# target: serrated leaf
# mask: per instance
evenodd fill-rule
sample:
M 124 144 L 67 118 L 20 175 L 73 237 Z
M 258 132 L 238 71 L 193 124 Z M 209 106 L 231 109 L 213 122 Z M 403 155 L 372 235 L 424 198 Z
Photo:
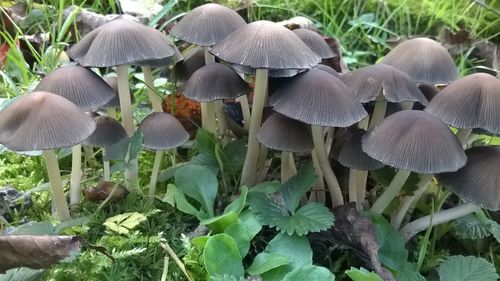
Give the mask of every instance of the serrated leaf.
M 244 270 L 240 253 L 236 243 L 228 234 L 218 234 L 209 238 L 205 246 L 203 253 L 204 262 L 206 270 L 209 276 L 224 275 L 239 277 L 244 277 Z
M 115 232 L 119 234 L 127 234 L 141 223 L 147 219 L 143 214 L 136 212 L 128 212 L 111 217 L 106 219 L 103 224 L 108 229 Z
M 260 275 L 268 271 L 278 267 L 289 263 L 289 258 L 285 255 L 274 253 L 260 253 L 254 258 L 253 262 L 247 270 L 248 274 L 253 275 Z
M 188 202 L 184 194 L 178 188 L 175 184 L 168 184 L 167 187 L 167 192 L 162 199 L 162 203 L 163 202 L 167 203 L 176 208 L 182 212 L 195 216 L 200 212 L 193 206 Z
M 284 276 L 283 281 L 301 281 L 305 280 L 324 281 L 334 281 L 335 279 L 334 275 L 330 271 L 324 267 L 321 267 L 312 265 L 308 265 L 295 269 Z
M 38 281 L 42 280 L 43 276 L 44 276 L 45 270 L 37 270 L 31 269 L 24 267 L 20 268 L 18 268 L 9 270 L 4 274 L 0 274 L 0 281 L 20 281 L 18 280 L 27 281 Z
M 481 239 L 487 237 L 491 235 L 492 225 L 484 221 L 479 218 L 474 214 L 469 214 L 469 215 L 456 219 L 453 223 L 455 230 L 455 234 L 459 237 L 463 239 Z
M 207 168 L 193 164 L 189 164 L 178 169 L 175 174 L 175 182 L 178 187 L 183 193 L 197 201 L 198 201 L 211 218 L 214 216 L 214 204 L 218 188 L 218 184 L 217 177 Z
M 470 280 L 479 281 L 497 281 L 499 277 L 493 265 L 482 258 L 478 258 L 473 256 L 451 256 L 439 266 L 438 270 L 440 281 L 472 281 Z
M 263 182 L 259 184 L 252 187 L 249 191 L 249 193 L 273 193 L 277 192 L 280 188 L 281 184 L 277 181 L 269 181 L 267 182 Z
M 356 269 L 358 268 L 351 267 L 351 269 L 345 271 L 346 274 L 354 281 L 383 281 L 383 279 L 378 275 L 374 272 L 369 271 L 364 268 Z
M 291 212 L 295 211 L 299 205 L 301 199 L 312 186 L 317 178 L 312 164 L 309 163 L 302 167 L 298 170 L 296 175 L 292 177 L 281 186 L 280 191 L 282 195 L 285 207 Z

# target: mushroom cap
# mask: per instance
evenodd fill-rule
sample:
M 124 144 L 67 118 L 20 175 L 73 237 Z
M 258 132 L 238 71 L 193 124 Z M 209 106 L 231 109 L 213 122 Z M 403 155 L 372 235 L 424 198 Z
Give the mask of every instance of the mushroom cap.
M 457 69 L 452 58 L 446 49 L 436 41 L 428 38 L 413 38 L 405 41 L 399 44 L 386 55 L 381 62 L 385 64 L 390 65 L 408 74 L 414 82 L 436 84 L 446 84 L 458 78 Z
M 309 29 L 300 28 L 298 29 L 294 29 L 293 31 L 312 51 L 318 55 L 323 59 L 331 58 L 337 56 L 333 51 L 328 45 L 321 35 Z
M 359 101 L 355 100 L 351 90 L 346 87 L 338 78 L 324 71 L 316 69 L 312 69 L 291 79 L 289 83 L 279 88 L 269 99 L 270 105 L 274 106 L 274 110 L 290 118 L 298 120 L 308 124 L 333 127 L 346 127 L 358 122 L 368 115 Z
M 268 77 L 281 78 L 293 77 L 294 76 L 301 72 L 305 71 L 306 70 L 292 69 L 268 69 Z M 256 74 L 256 69 L 252 68 L 252 67 L 235 64 L 230 64 L 231 67 L 237 72 L 245 74 L 254 75 Z
M 365 134 L 362 139 L 362 149 L 371 157 L 387 165 L 397 168 L 425 174 L 429 174 L 452 171 L 455 171 L 464 166 L 466 162 L 466 157 L 461 144 L 446 124 L 430 114 L 423 111 L 409 110 L 397 112 L 383 120 L 376 126 Z
M 189 50 L 185 52 L 184 59 L 175 64 L 174 70 L 175 72 L 175 78 L 179 81 L 183 82 L 188 80 L 194 72 L 205 65 L 205 61 L 204 52 L 203 48 L 197 47 Z
M 115 76 L 107 76 L 109 77 L 104 77 L 103 80 L 113 89 L 113 93 L 114 95 L 109 102 L 102 106 L 104 108 L 120 108 L 120 102 L 118 90 L 118 86 L 117 77 Z M 131 91 L 130 95 L 132 104 L 136 101 L 135 100 L 134 96 Z
M 195 71 L 187 82 L 183 94 L 187 98 L 201 102 L 207 102 L 224 99 L 234 99 L 249 92 L 250 88 L 242 78 L 228 66 L 218 63 L 210 63 Z
M 438 174 L 437 177 L 449 190 L 457 195 L 465 201 L 469 201 L 482 207 L 494 211 L 500 210 L 500 146 L 486 146 L 484 147 L 475 147 L 465 151 L 468 160 L 466 165 L 458 171 L 454 172 Z
M 187 14 L 170 30 L 170 34 L 183 41 L 199 46 L 213 46 L 225 38 L 234 31 L 240 27 L 246 24 L 245 20 L 236 12 L 224 6 L 218 4 L 210 3 L 195 8 Z
M 144 61 L 163 59 L 170 57 L 176 54 L 175 47 L 170 43 L 165 34 L 155 29 L 136 22 L 121 18 L 117 18 L 100 26 L 86 35 L 77 43 L 68 49 L 67 53 L 69 57 L 86 67 L 108 67 L 128 64 L 132 64 Z
M 376 160 L 367 155 L 362 149 L 362 137 L 366 132 L 363 130 L 355 128 L 357 129 L 349 129 L 346 136 L 346 140 L 340 150 L 339 155 L 337 159 L 342 166 L 354 169 L 365 171 L 375 170 L 380 168 L 385 165 L 381 162 Z
M 189 134 L 178 120 L 171 114 L 164 112 L 154 112 L 146 116 L 137 129 L 143 133 L 143 143 L 144 147 L 154 150 L 163 150 L 175 148 L 186 142 L 189 138 Z
M 94 118 L 96 124 L 96 128 L 94 132 L 82 143 L 90 146 L 100 147 L 104 147 L 112 145 L 118 142 L 127 137 L 127 133 L 121 124 L 116 120 L 110 117 L 104 116 L 98 116 Z
M 268 21 L 256 21 L 240 27 L 212 48 L 210 52 L 219 58 L 230 63 L 251 67 L 255 69 L 294 69 L 298 70 L 303 69 L 310 69 L 320 62 L 322 59 L 311 50 L 290 30 L 276 23 Z
M 73 65 L 61 67 L 53 71 L 44 77 L 35 88 L 35 91 L 43 91 L 53 93 L 61 96 L 67 99 L 76 105 L 84 111 L 94 110 L 108 103 L 115 96 L 114 89 L 109 85 L 99 76 L 92 71 L 80 66 Z
M 46 92 L 38 91 L 24 95 L 0 112 L 0 143 L 12 150 L 16 151 L 47 150 L 73 146 L 80 143 L 93 133 L 96 127 L 94 120 L 83 112 L 80 108 L 61 96 Z
M 409 101 L 419 102 L 425 105 L 428 103 L 425 97 L 415 84 L 411 81 L 409 76 L 405 73 L 391 66 L 383 64 L 377 64 L 361 68 L 357 70 L 342 75 L 340 79 L 344 82 L 346 86 L 353 90 L 357 100 L 364 103 L 376 100 L 378 96 L 382 93 L 387 101 L 399 103 Z
M 445 123 L 457 128 L 480 128 L 496 134 L 500 134 L 500 80 L 488 74 L 482 73 L 478 73 L 469 75 L 455 81 L 450 84 L 436 95 L 425 109 L 426 111 L 443 120 Z
M 341 76 L 336 70 L 329 66 L 321 63 L 314 67 L 319 70 L 321 70 L 327 72 L 332 75 L 338 78 Z
M 314 147 L 310 127 L 306 124 L 296 120 L 287 117 L 278 113 L 274 113 L 268 117 L 262 125 L 257 135 L 258 141 L 265 146 L 272 149 L 283 151 L 298 153 L 310 152 Z

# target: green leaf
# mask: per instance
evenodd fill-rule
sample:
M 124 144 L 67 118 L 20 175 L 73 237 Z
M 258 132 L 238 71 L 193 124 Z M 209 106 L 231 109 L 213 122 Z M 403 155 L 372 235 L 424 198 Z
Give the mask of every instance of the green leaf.
M 251 211 L 248 209 L 239 214 L 239 221 L 246 229 L 249 235 L 250 239 L 252 239 L 261 231 L 262 227 L 262 225 L 256 217 Z
M 197 216 L 199 212 L 196 208 L 189 203 L 186 198 L 184 193 L 180 191 L 178 187 L 174 184 L 168 184 L 167 187 L 167 192 L 162 199 L 162 203 L 163 202 L 167 203 L 176 208 L 182 212 L 195 216 Z
M 216 175 L 219 173 L 219 165 L 216 158 L 212 156 L 204 154 L 198 154 L 191 158 L 191 159 L 188 164 L 192 164 L 202 166 L 209 169 Z
M 147 219 L 145 215 L 137 212 L 128 212 L 111 217 L 106 219 L 103 224 L 107 229 L 115 232 L 119 234 L 127 234 L 141 223 Z
M 11 227 L 7 228 L 3 234 L 6 235 L 50 235 L 57 234 L 55 227 L 54 227 L 48 222 L 28 222 L 28 223 L 20 225 L 16 227 Z
M 246 201 L 248 193 L 248 187 L 243 185 L 240 189 L 240 196 L 232 202 L 225 208 L 224 213 L 234 212 L 235 213 L 239 215 L 242 211 L 246 204 Z
M 79 225 L 87 224 L 89 222 L 89 218 L 87 217 L 79 217 L 81 218 L 77 218 L 64 221 L 58 224 L 54 227 L 56 233 L 60 233 L 65 230 L 73 227 Z
M 247 254 L 250 248 L 250 242 L 253 237 L 250 237 L 250 233 L 247 230 L 241 223 L 237 222 L 230 225 L 225 229 L 224 233 L 227 234 L 233 238 L 237 244 L 240 252 L 241 257 L 245 257 Z
M 143 140 L 143 136 L 141 131 L 137 130 L 130 139 L 130 143 L 128 149 L 127 161 L 129 161 L 132 159 L 136 159 L 139 153 L 143 148 L 142 142 Z
M 138 154 L 143 148 L 142 142 L 143 136 L 140 131 L 136 131 L 132 137 L 126 138 L 117 143 L 107 147 L 104 152 L 104 160 L 108 161 L 117 160 L 121 160 L 127 162 L 132 159 L 136 159 Z
M 152 27 L 158 23 L 161 19 L 169 13 L 178 2 L 178 0 L 170 0 L 163 6 L 162 10 L 149 21 L 148 26 Z
M 498 281 L 499 276 L 496 272 L 495 267 L 484 259 L 471 256 L 451 256 L 439 266 L 438 270 L 440 281 L 468 281 L 472 280 L 477 281 Z
M 224 232 L 227 227 L 234 223 L 238 220 L 238 216 L 235 212 L 230 212 L 225 214 L 218 216 L 206 219 L 201 219 L 201 224 L 206 225 L 209 229 L 215 233 L 220 233 Z
M 283 277 L 283 281 L 302 281 L 306 280 L 325 281 L 333 281 L 335 278 L 333 274 L 329 270 L 324 267 L 321 267 L 312 265 L 308 265 L 295 269 Z
M 195 139 L 195 144 L 197 149 L 200 154 L 209 155 L 213 157 L 215 160 L 215 149 L 217 141 L 216 137 L 212 134 L 210 134 L 207 130 L 200 128 L 197 131 Z
M 244 276 L 244 270 L 240 253 L 236 243 L 232 237 L 226 234 L 218 234 L 209 238 L 205 246 L 203 254 L 204 262 L 208 276 L 225 275 L 233 276 L 238 278 Z
M 297 174 L 284 183 L 281 187 L 280 191 L 283 197 L 285 207 L 291 212 L 294 212 L 299 205 L 301 199 L 312 186 L 316 179 L 316 177 L 313 166 L 310 162 L 308 164 L 302 167 L 298 170 Z
M 247 270 L 247 273 L 251 275 L 260 275 L 273 269 L 283 265 L 287 265 L 289 262 L 289 258 L 285 255 L 274 253 L 260 253 L 254 258 L 253 262 Z
M 245 281 L 248 280 L 243 277 L 237 277 L 230 275 L 216 275 L 214 276 L 210 276 L 209 281 Z
M 242 139 L 238 139 L 229 143 L 223 148 L 222 153 L 222 161 L 224 169 L 225 174 L 230 175 L 230 176 L 239 174 L 242 170 L 246 155 L 247 149 L 247 141 Z
M 374 272 L 369 271 L 364 268 L 356 269 L 358 268 L 351 267 L 351 269 L 345 271 L 346 274 L 354 281 L 383 281 L 383 279 L 378 275 Z
M 210 217 L 214 217 L 214 204 L 216 197 L 218 186 L 218 182 L 216 176 L 207 168 L 197 165 L 189 164 L 178 169 L 175 174 L 175 183 L 183 193 L 199 202 L 206 211 Z
M 6 273 L 0 275 L 0 281 L 38 281 L 42 280 L 43 276 L 44 276 L 45 270 L 42 269 L 36 270 L 24 267 L 20 267 L 22 268 L 17 268 L 6 271 Z
M 174 166 L 169 167 L 159 173 L 157 182 L 163 182 L 168 180 L 173 177 L 174 177 L 176 171 L 181 167 L 188 164 L 188 162 L 184 163 L 180 163 Z
M 278 191 L 280 189 L 281 185 L 278 181 L 267 181 L 269 182 L 264 182 L 254 186 L 249 191 L 250 194 L 255 193 L 274 193 Z
M 455 229 L 455 234 L 459 237 L 463 239 L 481 239 L 487 237 L 491 235 L 491 224 L 484 220 L 481 220 L 477 215 L 473 214 L 468 215 L 457 219 L 452 223 Z

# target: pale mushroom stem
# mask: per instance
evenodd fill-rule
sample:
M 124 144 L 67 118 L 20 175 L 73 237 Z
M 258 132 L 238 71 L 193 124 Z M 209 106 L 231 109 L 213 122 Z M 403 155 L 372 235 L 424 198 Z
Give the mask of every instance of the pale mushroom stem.
M 317 125 L 311 125 L 312 136 L 314 144 L 314 153 L 316 153 L 317 158 L 325 179 L 327 183 L 331 198 L 332 206 L 343 205 L 344 200 L 338 181 L 330 165 L 326 152 L 324 140 L 322 131 L 322 127 Z
M 318 178 L 315 184 L 312 189 L 312 192 L 310 196 L 308 201 L 311 202 L 325 203 L 325 193 L 324 189 L 325 189 L 323 178 L 324 178 L 323 173 L 319 164 L 316 153 L 313 150 L 311 153 L 313 164 L 313 166 L 315 170 L 315 174 Z
M 407 196 L 401 200 L 399 207 L 391 216 L 391 224 L 396 228 L 394 229 L 399 229 L 404 218 L 407 212 L 413 204 L 419 200 L 427 188 L 433 177 L 433 174 L 426 174 L 421 176 L 420 180 L 417 186 L 417 190 L 413 192 L 413 196 Z
M 83 149 L 84 155 L 87 162 L 90 164 L 92 160 L 94 157 L 94 152 L 92 147 L 85 145 L 84 144 Z
M 160 150 L 156 150 L 155 157 L 152 171 L 150 179 L 149 190 L 149 195 L 150 201 L 154 201 L 156 189 L 157 180 L 159 172 L 164 151 Z
M 250 111 L 247 94 L 246 96 L 246 94 L 236 98 L 236 102 L 239 102 L 242 110 L 243 117 L 244 123 L 243 125 L 246 130 L 249 130 L 250 124 L 250 115 L 251 117 Z
M 357 197 L 358 195 L 357 184 L 357 180 L 355 171 L 357 171 L 354 169 L 350 169 L 349 174 L 349 184 L 348 188 L 349 202 L 353 202 L 356 204 L 356 208 L 359 210 L 359 205 Z
M 52 197 L 52 201 L 55 208 L 57 217 L 62 221 L 71 219 L 69 209 L 64 192 L 62 186 L 59 167 L 57 158 L 53 150 L 44 150 L 43 155 L 45 162 L 50 184 L 51 188 Z
M 459 129 L 456 134 L 456 135 L 463 147 L 466 147 L 467 145 L 467 141 L 469 138 L 472 132 L 472 129 Z
M 363 205 L 365 201 L 366 193 L 366 188 L 368 173 L 368 171 L 360 170 L 354 170 L 356 180 L 357 196 L 357 206 L 358 210 L 363 210 Z
M 109 181 L 111 179 L 111 175 L 110 162 L 103 159 L 103 178 L 105 181 Z M 102 148 L 102 153 L 104 159 L 105 152 L 105 148 Z
M 135 128 L 133 120 L 133 114 L 131 101 L 130 92 L 128 81 L 128 65 L 120 65 L 116 67 L 117 69 L 117 79 L 121 113 L 122 115 L 122 124 L 129 137 L 130 137 L 134 134 Z M 135 190 L 138 184 L 138 159 L 129 159 L 129 162 L 126 168 L 125 173 L 125 185 L 128 190 L 131 191 Z
M 416 220 L 407 224 L 401 228 L 400 233 L 403 238 L 405 242 L 408 242 L 413 236 L 422 231 L 430 227 L 448 222 L 462 217 L 480 210 L 480 207 L 470 203 L 466 203 L 453 207 L 449 209 L 440 211 L 434 214 L 423 217 Z
M 223 138 L 224 142 L 228 142 L 228 138 L 226 136 L 226 131 L 228 127 L 227 123 L 228 123 L 225 113 L 223 108 L 224 104 L 222 100 L 217 100 L 213 102 L 215 107 L 216 117 L 217 115 L 218 130 L 219 136 Z
M 374 109 L 371 118 L 368 129 L 372 129 L 377 124 L 385 118 L 386 111 L 387 107 L 387 102 L 384 98 L 384 100 L 379 100 L 379 98 L 378 98 L 375 103 Z M 383 99 L 383 94 L 382 97 Z
M 80 204 L 81 196 L 81 185 L 80 187 L 82 171 L 81 170 L 82 148 L 81 143 L 72 147 L 72 164 L 70 180 L 70 206 L 77 206 Z
M 162 106 L 162 101 L 161 97 L 157 95 L 157 94 L 154 90 L 154 83 L 153 78 L 152 71 L 150 66 L 143 66 L 142 68 L 144 76 L 144 81 L 146 86 L 149 99 L 152 105 L 153 110 L 156 112 L 161 112 L 163 111 Z
M 293 159 L 293 154 L 292 152 L 282 151 L 281 160 L 281 183 L 285 182 L 296 174 L 296 170 L 295 163 Z
M 258 131 L 261 125 L 263 110 L 265 102 L 266 92 L 268 80 L 268 69 L 257 69 L 256 74 L 253 104 L 248 139 L 248 148 L 242 172 L 241 180 L 240 184 L 245 185 L 252 185 L 255 178 L 259 153 L 259 143 L 256 137 Z
M 399 104 L 401 105 L 401 109 L 404 110 L 412 110 L 413 106 L 414 106 L 414 102 L 410 101 L 406 101 Z
M 398 170 L 393 179 L 389 185 L 385 190 L 378 198 L 373 205 L 370 211 L 377 214 L 381 214 L 394 198 L 396 197 L 411 173 L 410 171 L 406 170 Z
M 216 112 L 216 108 L 215 107 L 214 102 L 209 102 L 205 103 L 201 102 L 202 120 L 202 127 L 210 132 L 210 133 L 217 134 Z M 205 66 L 206 65 L 216 62 L 215 61 L 215 57 L 208 52 L 208 47 L 204 47 Z M 204 119 L 206 123 L 203 123 Z

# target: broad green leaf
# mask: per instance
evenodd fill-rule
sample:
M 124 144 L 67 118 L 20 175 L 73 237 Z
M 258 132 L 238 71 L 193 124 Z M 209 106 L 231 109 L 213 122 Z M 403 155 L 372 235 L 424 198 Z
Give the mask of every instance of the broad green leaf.
M 138 154 L 143 148 L 142 142 L 143 136 L 140 131 L 136 131 L 132 137 L 126 138 L 117 143 L 107 147 L 104 152 L 104 160 L 109 161 L 116 160 L 120 160 L 128 162 L 131 159 L 136 159 Z
M 188 202 L 184 194 L 178 188 L 175 184 L 168 184 L 167 187 L 167 192 L 163 198 L 162 197 L 162 202 L 165 202 L 176 208 L 182 212 L 195 216 L 200 212 L 193 206 Z
M 477 215 L 473 214 L 469 214 L 469 215 L 456 219 L 453 223 L 455 230 L 456 235 L 463 239 L 481 239 L 487 237 L 491 235 L 491 225 L 486 221 L 481 220 Z
M 6 228 L 4 232 L 1 234 L 8 235 L 50 235 L 57 234 L 55 227 L 54 227 L 48 222 L 29 222 L 25 224 L 24 224 L 14 227 L 10 227 Z
M 199 153 L 202 154 L 209 155 L 215 158 L 215 149 L 217 141 L 217 140 L 214 135 L 209 133 L 207 130 L 200 128 L 197 131 L 196 135 L 195 140 L 196 147 Z
M 247 230 L 241 223 L 237 222 L 230 225 L 225 229 L 224 233 L 227 234 L 233 238 L 237 244 L 240 252 L 241 257 L 245 257 L 247 254 L 249 250 L 250 246 L 250 242 L 253 237 L 250 237 L 250 233 Z
M 281 185 L 278 181 L 267 181 L 269 182 L 264 182 L 254 186 L 249 190 L 249 193 L 274 193 L 278 191 L 280 189 Z
M 87 224 L 89 222 L 89 218 L 87 217 L 79 217 L 81 218 L 77 218 L 64 221 L 58 224 L 54 227 L 57 234 L 69 228 L 79 225 Z
M 440 281 L 496 281 L 500 278 L 493 265 L 482 258 L 478 258 L 473 256 L 451 256 L 439 266 L 438 270 Z
M 226 234 L 218 234 L 209 238 L 205 246 L 203 254 L 204 262 L 208 276 L 225 275 L 233 276 L 238 278 L 244 276 L 244 270 L 240 253 L 236 243 L 232 237 Z
M 198 236 L 200 237 L 196 237 L 191 240 L 191 244 L 195 246 L 200 248 L 204 248 L 207 242 L 210 237 L 211 236 Z
M 188 162 L 184 163 L 180 163 L 174 166 L 169 167 L 159 173 L 157 182 L 163 182 L 168 180 L 174 177 L 176 171 L 181 167 L 188 164 Z
M 223 148 L 222 153 L 222 161 L 224 169 L 224 173 L 228 175 L 235 175 L 241 172 L 245 160 L 247 149 L 247 141 L 242 139 L 238 139 L 229 143 Z
M 7 271 L 5 274 L 1 274 L 0 277 L 0 281 L 41 281 L 43 277 L 45 274 L 45 270 L 40 269 L 36 270 L 24 267 L 13 269 Z
M 354 281 L 383 281 L 383 279 L 378 275 L 374 272 L 369 271 L 364 268 L 356 269 L 358 268 L 351 267 L 351 269 L 345 271 L 346 274 Z
M 404 271 L 398 274 L 396 280 L 399 281 L 426 281 L 426 279 L 418 272 L 414 271 L 410 272 L 408 271 Z
M 262 225 L 256 217 L 251 211 L 248 209 L 239 214 L 239 221 L 246 229 L 249 235 L 250 239 L 252 239 L 261 231 L 262 227 Z
M 295 269 L 284 276 L 283 281 L 302 281 L 306 280 L 323 281 L 334 281 L 335 277 L 329 270 L 324 267 L 321 267 L 312 265 L 308 265 Z
M 207 168 L 201 166 L 189 164 L 178 169 L 175 174 L 175 182 L 178 187 L 183 193 L 199 202 L 209 215 L 210 217 L 214 217 L 214 203 L 217 195 L 218 183 L 216 176 Z
M 246 281 L 248 280 L 243 277 L 238 277 L 230 275 L 213 275 L 215 276 L 210 276 L 209 281 Z
M 225 208 L 224 213 L 235 212 L 233 213 L 239 214 L 241 213 L 246 204 L 246 201 L 248 193 L 248 187 L 243 185 L 240 189 L 240 196 L 232 202 Z
M 316 177 L 313 166 L 310 162 L 308 164 L 302 167 L 298 170 L 297 174 L 284 183 L 281 187 L 280 191 L 283 197 L 285 207 L 292 213 L 296 210 L 299 205 L 301 199 L 312 186 L 316 179 Z
M 275 253 L 260 253 L 254 258 L 253 262 L 247 270 L 247 273 L 251 275 L 260 275 L 268 271 L 278 267 L 289 263 L 289 259 L 287 256 Z
M 192 164 L 202 166 L 209 169 L 209 170 L 216 175 L 219 174 L 219 165 L 215 157 L 210 155 L 204 154 L 198 154 L 191 158 L 191 159 L 188 164 Z
M 234 223 L 238 220 L 238 216 L 235 212 L 231 212 L 218 216 L 201 220 L 201 224 L 206 225 L 209 229 L 215 233 L 220 233 L 224 232 L 227 227 Z
M 128 212 L 111 217 L 106 219 L 103 224 L 106 228 L 119 234 L 127 234 L 141 223 L 147 219 L 143 214 L 136 212 Z

